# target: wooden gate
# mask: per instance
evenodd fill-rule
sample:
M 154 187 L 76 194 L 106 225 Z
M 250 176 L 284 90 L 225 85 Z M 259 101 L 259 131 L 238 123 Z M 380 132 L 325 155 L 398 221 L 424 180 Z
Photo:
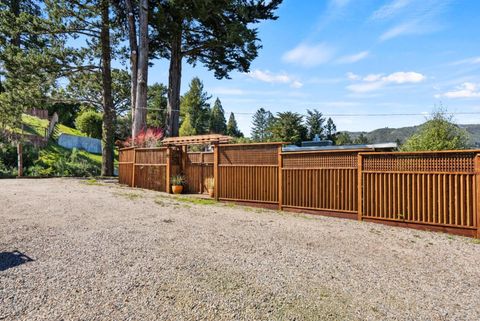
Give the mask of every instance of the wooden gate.
M 208 188 L 207 183 L 208 179 L 213 179 L 213 152 L 190 152 L 186 154 L 186 158 L 184 168 L 184 173 L 186 177 L 187 184 L 186 188 L 188 193 L 196 193 L 200 194 L 208 192 Z

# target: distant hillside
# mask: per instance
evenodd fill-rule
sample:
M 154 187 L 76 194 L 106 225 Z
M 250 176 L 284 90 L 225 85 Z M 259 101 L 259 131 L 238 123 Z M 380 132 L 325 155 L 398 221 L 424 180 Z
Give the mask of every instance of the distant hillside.
M 369 143 L 395 142 L 398 140 L 402 143 L 419 129 L 419 126 L 411 126 L 413 127 L 391 128 L 381 128 L 374 130 L 370 132 L 363 132 L 363 133 L 367 138 Z M 466 125 L 459 125 L 460 127 L 465 129 L 469 135 L 469 142 L 472 147 L 480 147 L 480 124 L 468 124 Z M 359 136 L 362 132 L 347 132 L 351 136 L 352 140 Z

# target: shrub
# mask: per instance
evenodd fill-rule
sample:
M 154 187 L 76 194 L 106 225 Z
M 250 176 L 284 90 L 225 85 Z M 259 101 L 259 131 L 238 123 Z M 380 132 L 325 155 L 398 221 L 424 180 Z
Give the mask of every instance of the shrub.
M 163 129 L 159 128 L 149 128 L 145 130 L 143 130 L 136 135 L 135 139 L 129 138 L 124 142 L 122 143 L 123 147 L 129 147 L 133 146 L 140 147 L 157 147 L 161 146 L 164 137 L 164 133 Z
M 421 125 L 420 130 L 409 138 L 407 140 L 401 148 L 402 151 L 425 151 L 448 150 L 465 149 L 469 146 L 467 145 L 468 137 L 466 131 L 458 127 L 453 121 L 451 117 L 446 116 L 446 114 L 443 110 L 435 111 L 431 119 Z
M 102 114 L 92 110 L 87 110 L 82 113 L 76 118 L 75 123 L 75 127 L 90 137 L 101 139 L 102 135 Z

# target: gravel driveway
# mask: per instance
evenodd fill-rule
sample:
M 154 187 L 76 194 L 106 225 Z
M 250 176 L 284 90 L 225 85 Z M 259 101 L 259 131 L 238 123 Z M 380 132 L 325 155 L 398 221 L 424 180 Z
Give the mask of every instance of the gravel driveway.
M 53 179 L 31 180 L 0 180 L 0 320 L 438 320 L 480 320 L 480 244 L 472 239 L 340 219 L 293 214 L 221 204 L 203 204 L 150 191 L 129 189 L 116 184 L 72 179 Z

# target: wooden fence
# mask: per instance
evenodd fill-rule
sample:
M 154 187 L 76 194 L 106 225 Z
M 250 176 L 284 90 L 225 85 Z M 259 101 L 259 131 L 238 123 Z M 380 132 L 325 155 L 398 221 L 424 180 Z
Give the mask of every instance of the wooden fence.
M 236 145 L 232 144 L 217 145 L 213 153 L 182 153 L 171 148 L 149 149 L 124 149 L 120 151 L 120 182 L 128 185 L 166 191 L 169 185 L 167 173 L 182 172 L 186 175 L 189 193 L 206 193 L 205 179 L 215 177 L 215 198 L 219 200 L 253 204 L 293 211 L 308 212 L 424 229 L 437 230 L 463 235 L 480 237 L 480 151 L 458 151 L 407 153 L 372 152 L 367 150 L 350 150 L 282 152 L 280 144 L 276 143 Z
M 185 154 L 185 158 L 183 172 L 185 174 L 187 183 L 187 192 L 192 193 L 205 193 L 208 191 L 207 180 L 209 179 L 213 179 L 213 152 L 203 153 L 205 152 L 192 152 Z

